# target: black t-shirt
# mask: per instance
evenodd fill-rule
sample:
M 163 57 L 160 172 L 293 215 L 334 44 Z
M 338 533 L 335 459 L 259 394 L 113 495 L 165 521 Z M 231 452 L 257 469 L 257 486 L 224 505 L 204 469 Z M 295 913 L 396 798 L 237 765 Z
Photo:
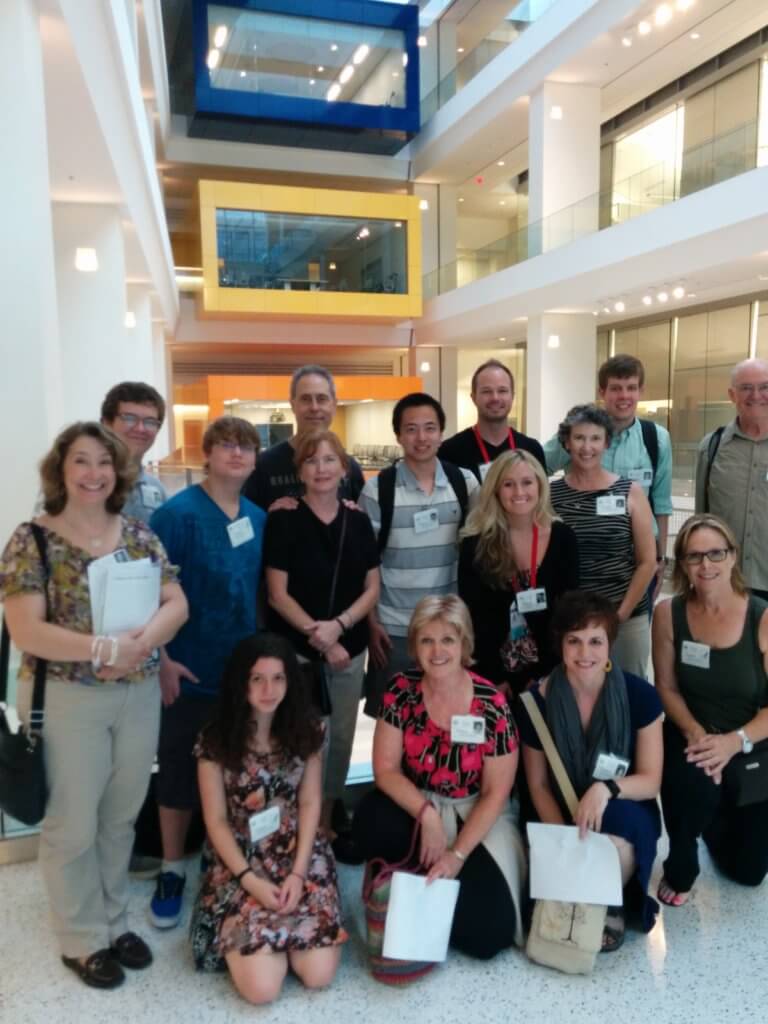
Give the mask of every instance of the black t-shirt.
M 302 500 L 296 510 L 276 510 L 268 515 L 263 543 L 263 563 L 265 567 L 285 571 L 288 575 L 288 593 L 309 615 L 318 620 L 333 619 L 347 609 L 362 593 L 367 572 L 378 566 L 380 561 L 372 526 L 367 515 L 361 511 L 340 506 L 339 513 L 330 525 L 323 523 Z M 309 644 L 305 636 L 280 616 L 274 608 L 268 608 L 268 627 L 291 640 L 297 653 L 315 659 L 319 655 Z M 339 641 L 352 657 L 362 652 L 368 643 L 367 618 L 363 618 L 341 637 Z M 348 518 L 333 607 L 329 615 L 329 601 L 341 534 L 343 514 Z
M 297 476 L 294 460 L 294 449 L 289 441 L 283 441 L 271 447 L 259 455 L 255 469 L 244 484 L 242 492 L 248 499 L 266 511 L 275 500 L 283 496 L 300 497 L 304 494 L 304 486 Z M 342 480 L 338 492 L 340 499 L 349 499 L 356 501 L 364 486 L 364 478 L 359 464 L 350 457 L 350 464 L 348 472 Z
M 472 471 L 480 481 L 481 479 L 479 467 L 485 460 L 477 442 L 473 428 L 467 428 L 442 443 L 438 452 L 438 457 Z M 527 451 L 538 459 L 547 474 L 545 457 L 541 444 L 536 440 L 513 429 L 512 431 L 516 448 Z M 491 462 L 499 455 L 510 450 L 509 436 L 499 445 L 494 445 L 483 439 Z

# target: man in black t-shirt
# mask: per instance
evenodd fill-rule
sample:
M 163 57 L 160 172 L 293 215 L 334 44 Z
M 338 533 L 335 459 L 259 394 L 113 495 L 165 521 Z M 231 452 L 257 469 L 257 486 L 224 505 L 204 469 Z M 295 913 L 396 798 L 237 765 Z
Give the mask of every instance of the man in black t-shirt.
M 460 432 L 443 442 L 438 452 L 439 458 L 469 470 L 482 482 L 492 461 L 503 452 L 514 449 L 524 449 L 537 458 L 546 472 L 544 452 L 539 442 L 508 426 L 508 418 L 514 399 L 514 379 L 509 369 L 500 360 L 492 359 L 479 366 L 473 375 L 471 385 L 471 397 L 478 411 L 477 424 Z
M 310 431 L 329 429 L 336 410 L 336 393 L 332 375 L 324 367 L 309 364 L 298 368 L 292 376 L 290 388 L 290 402 L 297 424 L 296 433 L 291 439 L 274 445 L 259 456 L 255 469 L 244 485 L 243 495 L 268 512 L 278 508 L 296 508 L 296 500 L 304 493 L 304 486 L 297 477 L 293 459 L 296 443 L 299 436 Z M 356 501 L 364 485 L 364 478 L 359 464 L 350 457 L 348 471 L 339 488 L 339 498 Z

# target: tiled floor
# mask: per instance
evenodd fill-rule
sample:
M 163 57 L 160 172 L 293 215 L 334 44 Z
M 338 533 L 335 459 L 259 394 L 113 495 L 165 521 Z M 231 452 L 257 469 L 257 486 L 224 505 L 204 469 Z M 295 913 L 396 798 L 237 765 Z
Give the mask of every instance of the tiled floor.
M 630 932 L 623 948 L 613 956 L 600 956 L 594 975 L 573 978 L 530 964 L 519 951 L 510 951 L 485 964 L 451 953 L 448 963 L 408 991 L 392 990 L 373 981 L 367 972 L 361 939 L 360 869 L 340 868 L 347 922 L 351 934 L 335 984 L 327 991 L 308 994 L 290 978 L 278 1003 L 268 1008 L 251 1008 L 237 997 L 225 976 L 197 975 L 192 967 L 184 927 L 158 934 L 146 921 L 145 914 L 153 883 L 132 882 L 132 925 L 151 940 L 157 961 L 147 972 L 132 974 L 121 989 L 112 993 L 88 990 L 61 965 L 47 924 L 45 901 L 39 870 L 34 863 L 0 868 L 0 1020 L 5 1024 L 152 1024 L 178 1021 L 187 1024 L 213 1024 L 259 1020 L 265 1024 L 332 1021 L 372 1024 L 448 1024 L 480 1021 L 492 1024 L 582 1024 L 702 1024 L 765 1020 L 768 1006 L 768 883 L 756 890 L 744 890 L 716 876 L 707 856 L 702 854 L 703 872 L 688 908 L 664 911 L 650 936 Z

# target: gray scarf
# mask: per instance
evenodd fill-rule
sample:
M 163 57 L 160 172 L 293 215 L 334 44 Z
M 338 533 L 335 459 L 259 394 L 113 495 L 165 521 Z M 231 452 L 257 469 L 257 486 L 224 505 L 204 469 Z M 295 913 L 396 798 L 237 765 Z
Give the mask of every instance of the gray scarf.
M 622 670 L 615 664 L 606 676 L 586 730 L 582 728 L 578 708 L 572 687 L 561 665 L 555 668 L 549 676 L 545 705 L 546 720 L 567 773 L 579 799 L 593 782 L 593 774 L 598 755 L 603 751 L 629 760 L 631 740 L 629 705 L 626 684 Z

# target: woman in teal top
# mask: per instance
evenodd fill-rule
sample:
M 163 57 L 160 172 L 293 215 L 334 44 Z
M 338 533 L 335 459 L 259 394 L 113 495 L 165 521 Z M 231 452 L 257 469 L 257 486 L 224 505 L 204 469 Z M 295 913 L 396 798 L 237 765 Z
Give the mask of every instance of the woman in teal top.
M 723 521 L 711 515 L 694 515 L 687 520 L 676 538 L 674 579 L 677 595 L 657 606 L 653 628 L 653 654 L 656 682 L 666 715 L 664 730 L 665 750 L 661 800 L 670 846 L 658 895 L 665 904 L 678 907 L 686 903 L 698 872 L 697 838 L 702 835 L 716 864 L 729 877 L 745 885 L 759 885 L 768 871 L 768 786 L 764 800 L 738 807 L 734 787 L 737 755 L 752 753 L 753 744 L 768 737 L 768 604 L 748 593 L 738 563 L 738 547 L 733 533 Z

